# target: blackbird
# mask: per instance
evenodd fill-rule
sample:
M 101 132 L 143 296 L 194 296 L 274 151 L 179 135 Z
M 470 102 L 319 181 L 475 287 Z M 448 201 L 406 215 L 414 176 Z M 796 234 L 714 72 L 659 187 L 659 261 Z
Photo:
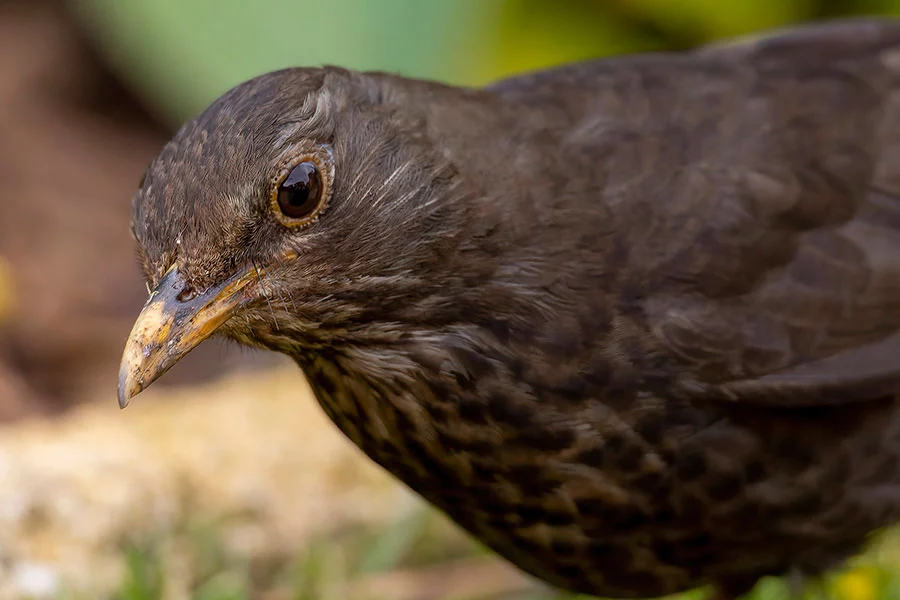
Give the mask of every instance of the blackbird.
M 182 128 L 149 166 L 133 202 L 133 229 L 141 265 L 152 291 L 126 345 L 118 384 L 122 406 L 209 335 L 290 355 L 306 374 L 324 411 L 355 445 L 488 546 L 525 571 L 557 587 L 616 598 L 655 596 L 706 585 L 722 597 L 741 596 L 762 576 L 790 573 L 817 576 L 860 550 L 871 533 L 900 519 L 900 20 L 868 18 L 816 23 L 689 51 L 600 59 L 517 76 L 478 90 L 339 68 L 295 68 L 264 74 L 230 90 Z

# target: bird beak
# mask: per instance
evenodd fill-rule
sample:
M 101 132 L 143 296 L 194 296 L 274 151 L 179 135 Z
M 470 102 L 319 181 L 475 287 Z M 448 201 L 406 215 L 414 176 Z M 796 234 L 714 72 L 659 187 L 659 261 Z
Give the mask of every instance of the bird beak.
M 182 301 L 178 297 L 185 288 L 185 282 L 178 269 L 172 266 L 151 294 L 138 317 L 126 343 L 119 372 L 118 387 L 118 399 L 120 407 L 124 408 L 130 399 L 147 387 L 231 318 L 236 310 L 253 298 L 249 284 L 257 282 L 261 274 L 253 268 L 238 274 L 192 298 Z

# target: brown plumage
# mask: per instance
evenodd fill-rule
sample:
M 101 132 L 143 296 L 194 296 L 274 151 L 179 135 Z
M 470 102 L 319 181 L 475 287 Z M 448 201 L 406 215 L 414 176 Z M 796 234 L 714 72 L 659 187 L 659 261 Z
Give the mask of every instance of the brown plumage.
M 727 596 L 747 591 L 760 576 L 796 570 L 815 575 L 860 550 L 869 533 L 900 518 L 900 21 L 871 19 L 821 24 L 694 52 L 623 57 L 561 67 L 474 90 L 338 68 L 285 70 L 261 76 L 234 88 L 181 130 L 150 167 L 134 202 L 134 229 L 146 277 L 156 289 L 135 326 L 120 372 L 120 399 L 125 402 L 212 333 L 291 355 L 308 377 L 324 410 L 356 445 L 485 543 L 529 573 L 563 588 L 605 596 L 655 596 L 710 583 Z

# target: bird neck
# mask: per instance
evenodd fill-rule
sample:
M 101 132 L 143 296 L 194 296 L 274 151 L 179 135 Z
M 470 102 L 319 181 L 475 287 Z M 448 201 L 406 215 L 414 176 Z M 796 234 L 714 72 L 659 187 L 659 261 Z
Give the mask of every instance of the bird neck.
M 308 379 L 323 410 L 347 437 L 377 462 L 392 470 L 396 470 L 396 463 L 415 465 L 428 457 L 420 455 L 442 451 L 433 442 L 452 412 L 456 410 L 457 396 L 454 392 L 461 376 L 471 368 L 470 359 L 484 365 L 487 361 L 464 335 L 421 330 L 393 343 L 333 346 L 316 351 L 302 350 L 293 355 Z

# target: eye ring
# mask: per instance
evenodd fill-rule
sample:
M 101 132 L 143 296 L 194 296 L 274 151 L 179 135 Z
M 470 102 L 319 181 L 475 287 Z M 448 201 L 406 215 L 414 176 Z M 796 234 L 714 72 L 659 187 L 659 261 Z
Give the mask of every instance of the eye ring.
M 333 178 L 333 165 L 330 152 L 325 148 L 320 147 L 311 151 L 297 152 L 289 156 L 273 178 L 269 195 L 271 212 L 282 225 L 292 228 L 304 227 L 316 221 L 326 207 L 330 198 Z

